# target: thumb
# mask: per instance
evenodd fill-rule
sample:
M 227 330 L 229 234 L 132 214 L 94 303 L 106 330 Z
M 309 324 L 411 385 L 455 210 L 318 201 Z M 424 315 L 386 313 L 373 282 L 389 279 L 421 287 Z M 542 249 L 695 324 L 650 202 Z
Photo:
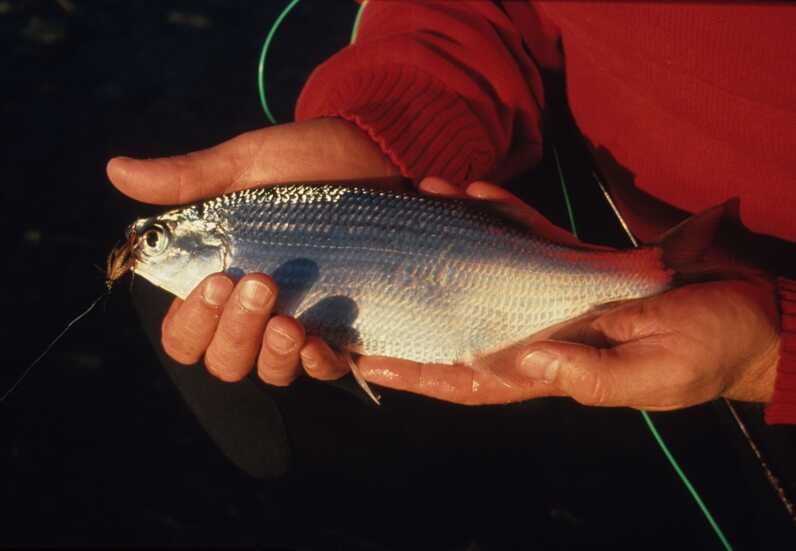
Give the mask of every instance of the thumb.
M 127 157 L 115 157 L 108 162 L 106 172 L 113 185 L 126 195 L 143 202 L 157 204 L 182 204 L 218 195 L 232 190 L 242 173 L 246 172 L 250 137 L 244 134 L 216 146 L 188 154 L 154 159 L 135 159 Z
M 615 385 L 609 382 L 613 375 L 611 368 L 616 361 L 608 357 L 611 353 L 611 349 L 600 349 L 577 343 L 549 341 L 542 346 L 538 346 L 519 356 L 516 368 L 518 375 L 534 381 L 542 381 L 558 388 L 567 395 L 585 405 L 615 405 Z
M 716 381 L 712 381 L 708 373 L 701 372 L 693 361 L 689 361 L 687 352 L 673 350 L 642 339 L 608 348 L 599 348 L 577 343 L 554 341 L 539 342 L 518 355 L 513 375 L 500 377 L 510 385 L 520 384 L 527 387 L 535 382 L 544 381 L 584 405 L 597 406 L 623 406 L 649 410 L 670 410 L 703 402 L 716 395 Z
M 647 354 L 634 350 L 633 345 L 622 345 L 612 348 L 598 348 L 578 343 L 555 341 L 544 341 L 518 355 L 514 368 L 515 374 L 509 384 L 525 378 L 525 383 L 544 382 L 555 387 L 582 404 L 593 406 L 622 406 L 641 407 L 646 398 L 656 393 L 656 372 L 659 377 L 658 362 L 649 363 Z
M 400 176 L 400 171 L 366 132 L 347 121 L 335 118 L 321 118 L 273 126 L 244 133 L 214 147 L 185 155 L 149 160 L 139 160 L 122 157 L 114 158 L 108 163 L 107 172 L 112 183 L 126 195 L 144 202 L 160 204 L 179 204 L 191 202 L 254 186 L 290 182 L 366 179 L 380 181 Z

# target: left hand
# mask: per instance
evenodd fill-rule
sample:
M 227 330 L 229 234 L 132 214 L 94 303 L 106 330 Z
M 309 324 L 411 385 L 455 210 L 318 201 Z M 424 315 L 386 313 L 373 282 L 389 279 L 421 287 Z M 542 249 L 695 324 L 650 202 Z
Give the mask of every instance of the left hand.
M 363 357 L 358 366 L 367 380 L 377 384 L 463 404 L 489 404 L 513 402 L 544 396 L 569 396 L 585 405 L 624 406 L 647 410 L 668 410 L 682 408 L 721 397 L 751 401 L 767 401 L 771 398 L 779 355 L 778 315 L 772 285 L 764 281 L 725 280 L 684 286 L 656 296 L 627 302 L 611 309 L 597 312 L 541 333 L 538 339 L 512 349 L 503 362 L 492 364 L 492 372 L 476 371 L 468 366 L 425 364 L 385 358 Z M 479 198 L 516 204 L 519 200 L 496 186 L 478 182 L 469 187 L 466 194 Z M 560 231 L 528 207 L 529 220 L 534 229 L 552 237 Z M 425 191 L 455 196 L 458 192 L 445 182 L 437 181 L 426 185 Z

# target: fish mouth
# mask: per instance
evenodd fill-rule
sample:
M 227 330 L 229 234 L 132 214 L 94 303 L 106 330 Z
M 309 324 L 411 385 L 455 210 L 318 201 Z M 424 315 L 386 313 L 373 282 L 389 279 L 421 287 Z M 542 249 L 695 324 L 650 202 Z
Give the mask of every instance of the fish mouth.
M 106 286 L 109 291 L 115 281 L 122 277 L 126 273 L 131 270 L 136 260 L 136 253 L 140 244 L 140 240 L 134 224 L 126 229 L 126 241 L 117 246 L 112 249 L 108 256 L 106 264 Z

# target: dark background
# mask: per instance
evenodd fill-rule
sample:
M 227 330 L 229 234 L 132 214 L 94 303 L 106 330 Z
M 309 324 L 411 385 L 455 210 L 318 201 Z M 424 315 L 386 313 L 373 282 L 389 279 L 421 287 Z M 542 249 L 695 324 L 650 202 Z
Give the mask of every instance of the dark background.
M 261 482 L 239 471 L 208 441 L 166 376 L 137 319 L 125 279 L 101 307 L 79 323 L 0 407 L 0 546 L 212 547 L 402 549 L 564 548 L 584 544 L 618 547 L 720 547 L 635 411 L 583 409 L 565 400 L 545 400 L 510 407 L 464 408 L 389 392 L 380 411 L 329 386 L 304 381 L 274 394 L 292 408 L 295 445 L 294 469 L 285 477 Z M 0 94 L 3 281 L 0 306 L 6 317 L 0 333 L 4 356 L 0 377 L 2 393 L 63 326 L 103 291 L 104 275 L 97 269 L 131 220 L 157 211 L 122 197 L 105 179 L 104 164 L 114 154 L 146 157 L 185 153 L 267 124 L 257 96 L 256 69 L 261 42 L 285 2 L 208 0 L 182 1 L 0 1 Z M 681 412 L 654 415 L 665 437 L 737 548 L 770 547 L 793 533 L 787 519 L 722 404 L 711 404 Z M 269 102 L 278 120 L 290 120 L 295 98 L 313 66 L 347 43 L 357 6 L 348 1 L 304 0 L 287 18 L 268 55 Z M 539 200 L 553 218 L 563 223 L 559 192 L 540 189 Z M 743 408 L 749 422 L 759 431 L 760 408 Z M 781 439 L 760 433 L 776 458 Z M 592 208 L 593 197 L 575 199 Z

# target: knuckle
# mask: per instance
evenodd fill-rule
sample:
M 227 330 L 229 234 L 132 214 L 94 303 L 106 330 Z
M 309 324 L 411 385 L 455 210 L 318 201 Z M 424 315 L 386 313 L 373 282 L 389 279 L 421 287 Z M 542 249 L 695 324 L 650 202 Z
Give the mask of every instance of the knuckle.
M 280 378 L 290 375 L 297 371 L 298 363 L 298 358 L 294 356 L 281 357 L 270 354 L 262 353 L 258 361 L 258 370 L 262 373 Z
M 260 371 L 258 375 L 262 381 L 268 384 L 273 386 L 284 387 L 288 386 L 296 379 L 296 375 L 282 376 L 275 376 L 275 375 Z
M 605 405 L 610 401 L 608 400 L 609 394 L 609 385 L 604 384 L 603 378 L 592 374 L 588 377 L 589 381 L 587 394 L 587 398 L 589 405 L 599 406 L 601 405 Z
M 169 357 L 181 364 L 188 365 L 196 363 L 199 359 L 201 355 L 201 351 L 197 351 L 182 339 L 175 336 L 171 331 L 167 331 L 162 334 L 161 343 L 163 349 Z
M 236 382 L 241 380 L 246 374 L 246 370 L 238 368 L 235 361 L 228 357 L 224 353 L 220 353 L 211 348 L 207 352 L 205 356 L 205 366 L 212 375 L 225 382 Z
M 301 351 L 299 358 L 299 360 L 303 368 L 311 377 L 317 378 L 322 377 L 327 368 L 321 356 L 313 351 L 306 351 L 306 349 Z
M 287 386 L 297 378 L 298 374 L 298 363 L 294 358 L 294 361 L 280 365 L 269 362 L 261 358 L 258 364 L 257 370 L 259 378 L 264 382 L 276 386 Z
M 572 381 L 572 397 L 581 404 L 591 406 L 600 406 L 611 405 L 615 387 L 610 371 L 606 370 L 598 373 L 590 369 L 579 369 L 575 374 L 575 380 Z M 606 350 L 598 349 L 597 354 L 602 357 L 606 354 Z M 603 358 L 600 358 L 598 365 L 604 365 Z
M 227 348 L 236 349 L 249 345 L 254 340 L 252 334 L 250 324 L 243 320 L 237 320 L 233 323 L 223 323 L 219 325 L 216 331 L 214 339 Z
M 323 341 L 316 337 L 307 337 L 306 345 L 301 349 L 299 359 L 304 369 L 311 377 L 321 380 L 331 380 L 339 378 L 348 372 L 348 368 L 337 356 Z
M 190 351 L 181 349 L 177 347 L 164 346 L 164 350 L 168 356 L 178 363 L 184 365 L 194 365 L 199 359 L 201 355 Z
M 620 342 L 631 340 L 637 337 L 640 331 L 643 332 L 646 327 L 646 320 L 653 319 L 655 307 L 644 300 L 636 300 L 627 304 L 621 305 L 597 319 L 595 326 L 611 339 Z
M 266 328 L 266 343 L 269 351 L 278 357 L 290 357 L 296 354 L 297 350 L 302 346 L 305 338 L 302 328 L 288 318 L 278 316 L 271 319 Z

